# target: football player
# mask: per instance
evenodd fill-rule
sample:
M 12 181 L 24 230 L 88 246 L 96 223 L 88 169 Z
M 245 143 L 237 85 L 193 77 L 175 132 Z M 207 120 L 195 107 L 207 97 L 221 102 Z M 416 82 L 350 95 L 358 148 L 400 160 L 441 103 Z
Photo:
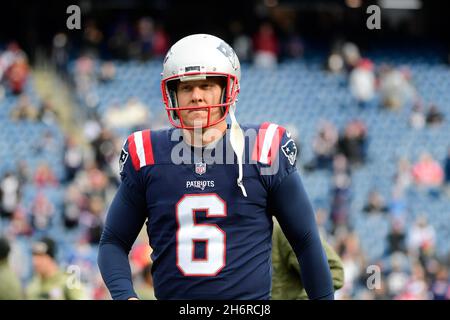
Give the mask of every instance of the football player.
M 154 290 L 157 299 L 270 299 L 272 266 L 271 259 L 272 215 L 276 216 L 299 261 L 305 289 L 310 299 L 334 299 L 332 278 L 326 256 L 322 247 L 312 207 L 295 166 L 297 148 L 289 133 L 283 127 L 273 123 L 241 126 L 234 115 L 240 86 L 240 63 L 233 49 L 221 39 L 208 34 L 194 34 L 181 39 L 171 47 L 164 60 L 161 86 L 163 99 L 170 122 L 174 128 L 156 131 L 146 130 L 132 133 L 124 143 L 120 159 L 121 183 L 109 209 L 99 248 L 98 262 L 101 273 L 113 299 L 139 299 L 134 290 L 128 258 L 128 254 L 145 221 L 152 251 Z M 227 114 L 231 121 L 227 124 Z

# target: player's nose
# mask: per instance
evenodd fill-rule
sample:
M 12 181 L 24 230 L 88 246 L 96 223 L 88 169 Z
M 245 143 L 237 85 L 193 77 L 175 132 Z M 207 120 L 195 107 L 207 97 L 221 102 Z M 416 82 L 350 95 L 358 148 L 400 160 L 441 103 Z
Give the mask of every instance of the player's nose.
M 192 102 L 198 103 L 203 101 L 202 89 L 201 91 L 200 87 L 195 86 L 192 91 L 192 97 L 191 95 Z

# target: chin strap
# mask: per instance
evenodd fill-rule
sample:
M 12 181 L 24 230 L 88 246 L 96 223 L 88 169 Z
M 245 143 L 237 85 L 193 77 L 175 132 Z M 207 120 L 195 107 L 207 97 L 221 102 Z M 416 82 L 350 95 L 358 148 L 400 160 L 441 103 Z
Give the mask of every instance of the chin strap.
M 229 112 L 231 120 L 231 124 L 230 141 L 232 147 L 236 155 L 238 163 L 239 169 L 239 175 L 237 179 L 237 184 L 241 190 L 244 197 L 248 197 L 247 196 L 246 190 L 243 183 L 243 159 L 245 143 L 245 140 L 243 132 L 235 116 L 235 110 L 236 106 L 234 102 L 230 107 Z

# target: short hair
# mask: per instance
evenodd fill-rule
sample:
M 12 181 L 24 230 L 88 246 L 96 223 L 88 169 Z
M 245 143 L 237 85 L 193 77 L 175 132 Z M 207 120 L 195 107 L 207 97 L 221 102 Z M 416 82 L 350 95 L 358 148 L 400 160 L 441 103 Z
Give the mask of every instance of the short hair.
M 37 255 L 41 255 L 44 254 L 49 256 L 54 259 L 56 255 L 56 244 L 54 240 L 52 239 L 47 237 L 43 237 L 32 245 L 32 253 Z

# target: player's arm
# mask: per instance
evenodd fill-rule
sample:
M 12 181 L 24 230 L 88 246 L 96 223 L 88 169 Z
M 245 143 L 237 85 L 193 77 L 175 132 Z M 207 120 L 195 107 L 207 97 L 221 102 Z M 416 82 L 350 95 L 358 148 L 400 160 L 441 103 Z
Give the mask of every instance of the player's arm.
M 307 293 L 310 299 L 334 299 L 333 282 L 326 255 L 323 249 L 317 226 L 315 220 L 314 212 L 311 204 L 302 183 L 300 176 L 297 171 L 293 171 L 286 176 L 272 193 L 271 201 L 278 221 L 282 229 L 293 249 L 297 257 L 300 267 L 301 277 Z
M 268 187 L 269 197 L 268 207 L 274 214 L 293 249 L 300 265 L 301 276 L 309 299 L 334 299 L 332 278 L 326 256 L 322 246 L 312 206 L 304 189 L 302 182 L 295 165 L 298 151 L 297 147 L 289 132 L 282 127 L 272 123 L 263 123 L 258 130 L 258 136 L 253 147 L 252 159 L 257 160 L 261 167 L 261 175 Z
M 128 257 L 129 252 L 141 229 L 146 219 L 146 204 L 144 191 L 139 186 L 139 177 L 128 158 L 128 148 L 125 144 L 121 157 L 123 168 L 121 175 L 122 181 L 108 211 L 106 220 L 99 247 L 98 260 L 98 265 L 104 281 L 113 299 L 129 299 L 137 296 L 133 288 L 131 272 Z

